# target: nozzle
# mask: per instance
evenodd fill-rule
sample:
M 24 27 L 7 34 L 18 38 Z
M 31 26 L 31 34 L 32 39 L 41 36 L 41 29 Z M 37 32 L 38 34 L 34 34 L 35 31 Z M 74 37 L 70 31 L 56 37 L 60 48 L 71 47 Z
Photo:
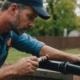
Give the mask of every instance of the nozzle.
M 40 62 L 43 62 L 47 60 L 49 60 L 49 55 L 46 54 L 45 56 L 42 56 L 38 58 L 39 63 Z

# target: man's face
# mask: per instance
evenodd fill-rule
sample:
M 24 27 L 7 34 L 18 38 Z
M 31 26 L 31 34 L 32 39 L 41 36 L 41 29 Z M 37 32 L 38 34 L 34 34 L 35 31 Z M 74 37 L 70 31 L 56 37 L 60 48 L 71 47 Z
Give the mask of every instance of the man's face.
M 29 7 L 28 8 L 23 10 L 19 10 L 18 12 L 9 22 L 11 28 L 16 34 L 21 35 L 27 30 L 31 27 L 34 27 L 34 22 L 35 18 L 39 15 L 38 14 L 33 8 Z

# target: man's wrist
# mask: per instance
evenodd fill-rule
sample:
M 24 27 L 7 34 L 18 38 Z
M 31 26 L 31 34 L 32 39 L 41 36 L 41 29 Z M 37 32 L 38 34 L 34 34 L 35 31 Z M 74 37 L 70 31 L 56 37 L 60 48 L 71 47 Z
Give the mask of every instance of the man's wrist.
M 10 70 L 9 74 L 13 76 L 16 76 L 17 74 L 15 67 L 15 65 L 10 65 Z
M 16 76 L 16 72 L 15 67 L 14 65 L 9 65 L 11 66 L 8 66 L 0 68 L 0 80 L 6 80 L 12 77 Z

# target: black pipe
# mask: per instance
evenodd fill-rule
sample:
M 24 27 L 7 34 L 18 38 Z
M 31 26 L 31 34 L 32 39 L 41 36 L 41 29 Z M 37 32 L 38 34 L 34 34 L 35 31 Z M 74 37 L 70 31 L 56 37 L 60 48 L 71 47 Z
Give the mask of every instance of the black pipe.
M 39 67 L 39 68 L 51 70 L 60 72 L 64 74 L 68 74 L 79 75 L 80 77 L 80 65 L 78 64 L 74 64 L 67 62 L 61 61 L 63 62 L 57 61 L 56 61 L 46 60 L 48 61 L 44 60 L 40 62 Z

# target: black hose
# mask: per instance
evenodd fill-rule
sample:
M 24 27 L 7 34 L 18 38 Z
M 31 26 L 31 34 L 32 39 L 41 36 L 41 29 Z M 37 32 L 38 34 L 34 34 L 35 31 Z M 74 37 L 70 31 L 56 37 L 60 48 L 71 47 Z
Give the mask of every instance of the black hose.
M 64 62 L 57 61 L 53 61 L 49 60 L 45 61 L 47 60 L 40 62 L 39 67 L 39 68 L 51 70 L 60 72 L 64 74 L 71 74 L 76 75 L 80 75 L 80 65 L 78 64 L 79 65 L 75 64 L 74 64 L 67 62 L 62 61 Z

